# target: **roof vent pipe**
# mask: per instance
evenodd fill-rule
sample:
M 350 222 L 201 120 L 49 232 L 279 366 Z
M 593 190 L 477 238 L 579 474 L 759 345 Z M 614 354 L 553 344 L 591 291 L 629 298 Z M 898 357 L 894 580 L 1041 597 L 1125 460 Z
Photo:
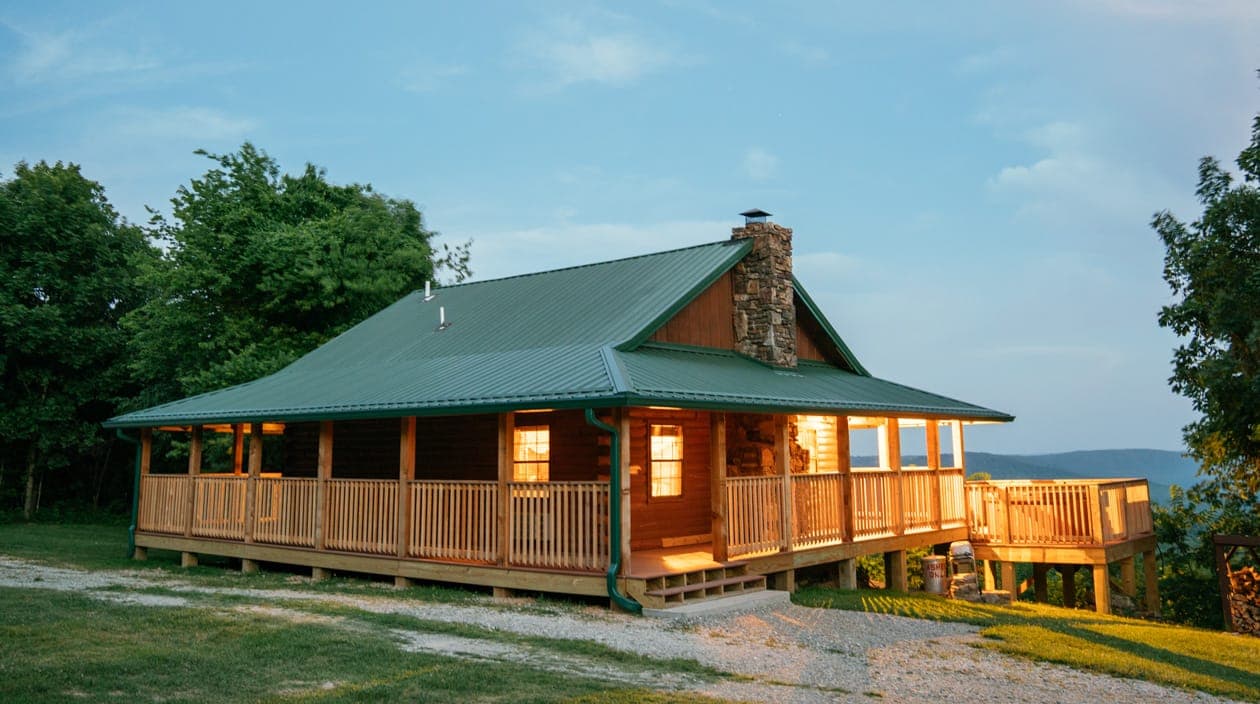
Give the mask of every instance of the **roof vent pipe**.
M 445 310 L 444 306 L 439 306 L 439 325 L 437 329 L 439 331 L 447 329 L 451 324 L 446 320 L 445 315 Z
M 431 300 L 435 297 L 431 292 L 431 282 L 427 280 L 425 281 L 424 296 L 423 301 L 427 302 Z

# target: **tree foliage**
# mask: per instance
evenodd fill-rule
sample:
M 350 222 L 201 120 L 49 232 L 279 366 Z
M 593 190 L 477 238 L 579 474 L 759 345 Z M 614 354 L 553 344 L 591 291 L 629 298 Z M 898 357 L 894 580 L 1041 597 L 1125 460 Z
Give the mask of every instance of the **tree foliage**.
M 179 188 L 173 200 L 173 220 L 154 217 L 153 234 L 166 242 L 169 251 L 146 276 L 161 294 L 127 319 L 134 335 L 135 368 L 148 390 L 137 405 L 143 406 L 254 379 L 275 371 L 436 276 L 444 268 L 458 281 L 468 274 L 467 244 L 434 252 L 435 233 L 425 228 L 421 214 L 412 202 L 384 197 L 365 185 L 336 185 L 329 183 L 323 170 L 309 164 L 299 175 L 282 174 L 276 161 L 247 142 L 237 153 L 219 155 L 200 152 L 215 164 L 202 176 Z
M 1244 496 L 1260 492 L 1260 187 L 1260 114 L 1255 117 L 1250 143 L 1235 160 L 1243 180 L 1239 182 L 1211 156 L 1200 161 L 1197 194 L 1204 208 L 1200 218 L 1187 226 L 1165 210 L 1156 214 L 1152 224 L 1166 247 L 1164 276 L 1177 300 L 1161 310 L 1158 322 L 1186 340 L 1174 353 L 1171 388 L 1190 399 L 1201 417 L 1184 428 L 1184 437 L 1191 456 L 1200 462 L 1202 472 L 1221 481 L 1213 486 Z
M 107 442 L 99 423 L 114 414 L 119 399 L 132 393 L 124 359 L 125 337 L 119 319 L 141 301 L 137 270 L 155 255 L 139 229 L 124 222 L 107 202 L 102 186 L 83 177 L 77 165 L 39 162 L 33 166 L 19 162 L 11 179 L 0 182 L 0 440 L 7 458 L 18 458 L 25 467 L 25 511 L 30 516 L 37 480 L 45 470 L 59 470 L 75 464 L 90 464 L 103 471 Z
M 1260 501 L 1254 496 L 1240 496 L 1236 492 L 1224 491 L 1212 482 L 1205 482 L 1186 490 L 1174 485 L 1168 505 L 1153 505 L 1154 525 L 1161 556 L 1160 594 L 1163 616 L 1175 621 L 1210 628 L 1224 627 L 1212 534 L 1260 535 Z

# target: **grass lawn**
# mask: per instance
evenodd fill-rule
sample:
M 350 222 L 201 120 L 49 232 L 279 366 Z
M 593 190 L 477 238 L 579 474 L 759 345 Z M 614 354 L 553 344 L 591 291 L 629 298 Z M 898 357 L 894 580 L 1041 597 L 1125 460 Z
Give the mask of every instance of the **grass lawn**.
M 974 604 L 925 595 L 867 591 L 845 591 L 811 586 L 793 594 L 793 601 L 801 605 L 890 614 L 925 619 L 968 623 L 981 627 L 985 646 L 1007 654 L 1066 665 L 1074 668 L 1133 678 L 1240 699 L 1260 702 L 1260 638 L 1098 614 L 1094 612 L 1021 602 L 1008 607 Z
M 152 606 L 115 602 L 85 594 L 0 586 L 0 702 L 139 701 L 171 702 L 408 701 L 461 702 L 579 702 L 583 704 L 719 702 L 689 693 L 662 693 L 596 677 L 551 670 L 515 661 L 460 658 L 401 649 L 399 630 L 488 640 L 551 655 L 647 674 L 646 680 L 677 673 L 708 682 L 722 676 L 689 660 L 659 660 L 628 655 L 594 643 L 514 635 L 474 626 L 427 621 L 318 602 L 271 601 L 228 593 L 193 593 L 157 586 L 138 590 L 109 587 L 100 593 L 178 597 L 185 606 Z M 132 570 L 153 579 L 213 587 L 239 587 L 347 594 L 388 593 L 391 599 L 450 602 L 473 601 L 477 593 L 455 588 L 421 587 L 395 592 L 389 582 L 336 578 L 314 585 L 284 573 L 267 572 L 245 575 L 223 569 L 227 562 L 189 569 L 179 568 L 178 554 L 151 550 L 148 562 L 127 560 L 125 525 L 0 524 L 0 554 L 90 570 Z M 246 608 L 260 606 L 303 616 L 297 619 Z

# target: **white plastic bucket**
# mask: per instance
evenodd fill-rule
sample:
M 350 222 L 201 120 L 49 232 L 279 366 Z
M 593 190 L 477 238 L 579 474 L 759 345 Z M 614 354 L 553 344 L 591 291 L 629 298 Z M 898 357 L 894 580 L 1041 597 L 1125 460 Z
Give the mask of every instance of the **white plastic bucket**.
M 945 556 L 925 556 L 922 561 L 924 588 L 925 592 L 933 594 L 944 594 L 947 589 L 946 560 Z

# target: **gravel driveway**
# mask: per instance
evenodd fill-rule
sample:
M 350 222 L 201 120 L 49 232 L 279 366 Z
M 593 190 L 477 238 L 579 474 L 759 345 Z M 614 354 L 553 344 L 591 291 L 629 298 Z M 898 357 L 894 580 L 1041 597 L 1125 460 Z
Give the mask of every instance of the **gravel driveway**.
M 257 609 L 269 616 L 309 618 L 301 609 L 303 602 L 333 603 L 372 612 L 406 615 L 425 620 L 467 624 L 524 635 L 587 640 L 654 658 L 687 658 L 744 678 L 712 682 L 685 675 L 662 676 L 631 669 L 619 671 L 603 663 L 587 663 L 570 655 L 559 657 L 517 645 L 509 647 L 497 641 L 395 629 L 401 648 L 464 657 L 507 660 L 643 686 L 696 692 L 743 701 L 794 702 L 920 702 L 938 704 L 954 700 L 1019 700 L 1022 704 L 1088 702 L 1147 704 L 1151 702 L 1226 702 L 1218 697 L 1024 660 L 973 647 L 979 640 L 975 627 L 890 616 L 788 605 L 714 616 L 683 623 L 613 614 L 604 609 L 525 601 L 457 605 L 420 602 L 383 595 L 318 594 L 289 589 L 237 589 L 200 586 L 150 572 L 76 570 L 0 556 L 0 586 L 63 590 L 152 607 L 197 606 L 199 594 L 232 594 L 286 605 L 283 609 Z M 178 595 L 132 593 L 118 588 L 162 587 Z

